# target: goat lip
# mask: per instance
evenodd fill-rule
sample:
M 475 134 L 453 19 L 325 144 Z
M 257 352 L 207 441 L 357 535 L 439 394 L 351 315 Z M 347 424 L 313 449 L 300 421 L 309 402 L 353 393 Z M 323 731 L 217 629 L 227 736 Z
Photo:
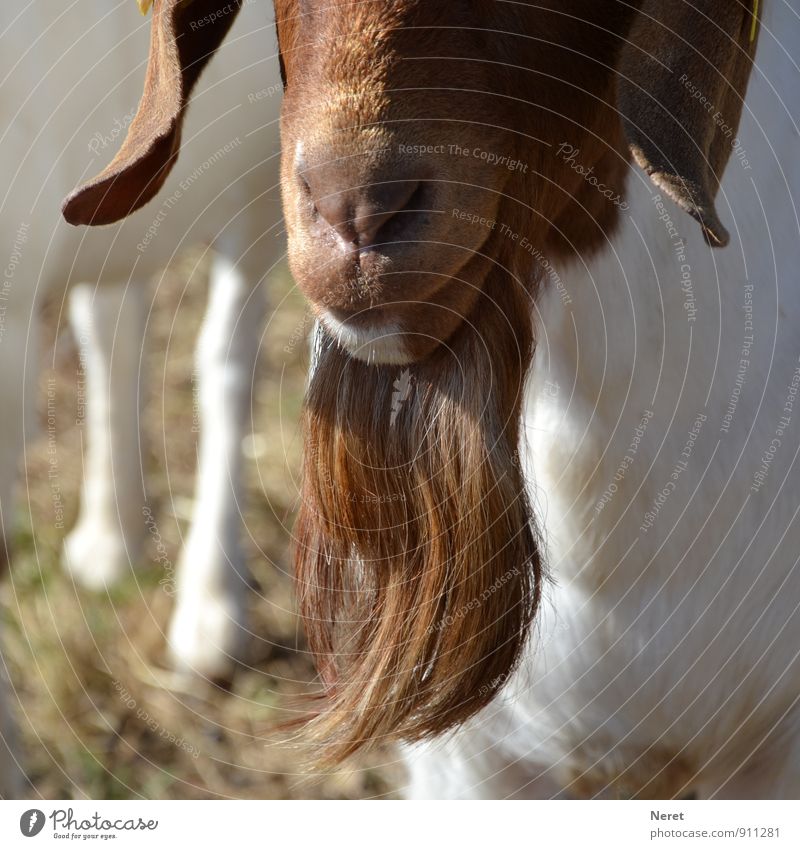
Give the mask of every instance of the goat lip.
M 362 262 L 355 262 L 352 256 L 337 262 L 313 263 L 295 270 L 295 278 L 308 299 L 319 307 L 331 311 L 338 320 L 345 320 L 360 325 L 375 323 L 379 313 L 393 314 L 412 304 L 425 304 L 435 298 L 437 293 L 453 279 L 449 273 L 428 270 L 415 265 L 395 263 L 379 254 L 364 257 Z
M 397 242 L 376 240 L 363 245 L 354 244 L 339 237 L 337 247 L 343 257 L 345 262 L 353 268 L 368 273 L 374 270 L 382 270 L 391 265 L 402 265 L 404 261 L 413 260 L 419 248 L 419 243 L 409 241 L 403 242 Z

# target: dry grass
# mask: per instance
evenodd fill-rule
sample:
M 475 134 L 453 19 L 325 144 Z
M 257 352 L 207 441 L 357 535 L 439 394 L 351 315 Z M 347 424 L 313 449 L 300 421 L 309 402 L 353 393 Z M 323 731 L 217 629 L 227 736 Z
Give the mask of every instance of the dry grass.
M 305 769 L 303 745 L 278 744 L 269 729 L 287 717 L 291 697 L 308 691 L 315 675 L 298 630 L 290 579 L 289 538 L 296 502 L 300 450 L 297 423 L 305 376 L 306 345 L 299 340 L 288 355 L 284 349 L 307 323 L 301 298 L 286 275 L 274 288 L 270 324 L 264 336 L 254 403 L 255 437 L 247 441 L 254 459 L 248 463 L 244 539 L 250 567 L 260 586 L 251 598 L 252 654 L 228 693 L 205 683 L 179 684 L 165 665 L 163 632 L 171 607 L 151 550 L 126 582 L 107 593 L 93 595 L 75 586 L 58 562 L 63 530 L 55 527 L 46 431 L 29 446 L 13 544 L 13 572 L 4 589 L 0 609 L 4 653 L 16 696 L 15 703 L 33 795 L 51 798 L 357 798 L 390 795 L 402 776 L 393 752 L 378 753 L 344 771 L 319 776 Z M 192 432 L 192 350 L 205 303 L 204 279 L 183 290 L 186 277 L 201 255 L 192 251 L 159 279 L 146 349 L 145 456 L 149 504 L 171 561 L 175 563 L 191 506 L 196 438 Z M 65 528 L 75 520 L 84 431 L 75 424 L 77 355 L 55 303 L 48 307 L 40 412 L 44 419 L 47 383 L 55 392 L 57 472 L 66 507 Z

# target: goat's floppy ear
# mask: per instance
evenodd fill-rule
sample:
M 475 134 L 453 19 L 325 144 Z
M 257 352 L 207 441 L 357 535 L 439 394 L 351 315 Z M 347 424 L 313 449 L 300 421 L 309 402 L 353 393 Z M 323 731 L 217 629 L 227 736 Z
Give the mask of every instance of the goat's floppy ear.
M 142 98 L 124 143 L 114 159 L 102 173 L 73 191 L 63 203 L 62 212 L 68 223 L 99 225 L 112 223 L 126 217 L 152 199 L 163 184 L 176 160 L 179 152 L 183 117 L 191 91 L 206 64 L 223 40 L 244 0 L 233 0 L 225 5 L 219 0 L 154 0 L 149 59 Z
M 730 239 L 716 212 L 714 199 L 735 140 L 758 35 L 758 0 L 680 0 L 676 2 L 644 0 L 621 54 L 619 70 L 619 106 L 634 159 L 646 171 L 656 185 L 701 224 L 707 242 L 713 246 L 725 246 Z

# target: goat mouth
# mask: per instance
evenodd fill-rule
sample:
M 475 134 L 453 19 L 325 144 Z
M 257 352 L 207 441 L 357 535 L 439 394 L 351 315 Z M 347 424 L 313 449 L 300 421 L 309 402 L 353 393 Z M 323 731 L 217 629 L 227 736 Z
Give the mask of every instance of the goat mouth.
M 352 258 L 335 268 L 327 267 L 324 275 L 309 273 L 296 276 L 323 326 L 343 350 L 354 358 L 371 365 L 404 365 L 421 361 L 446 342 L 471 312 L 484 286 L 491 268 L 481 249 L 471 251 L 465 263 L 462 249 L 449 269 L 425 267 L 421 261 L 404 268 L 374 253 L 366 258 L 375 265 L 356 264 Z
M 380 317 L 377 310 L 384 309 L 387 317 L 399 312 L 406 315 L 413 311 L 417 317 L 430 304 L 460 311 L 457 301 L 466 299 L 453 293 L 462 290 L 480 290 L 491 267 L 487 245 L 493 235 L 493 231 L 459 221 L 445 227 L 423 227 L 415 234 L 406 233 L 402 240 L 377 238 L 366 245 L 348 244 L 331 230 L 321 234 L 304 223 L 289 238 L 290 267 L 302 291 L 319 312 L 329 310 L 338 321 L 354 321 L 360 327 L 367 322 L 377 323 Z M 392 226 L 392 218 L 382 229 Z M 410 308 L 415 304 L 420 307 L 416 311 Z

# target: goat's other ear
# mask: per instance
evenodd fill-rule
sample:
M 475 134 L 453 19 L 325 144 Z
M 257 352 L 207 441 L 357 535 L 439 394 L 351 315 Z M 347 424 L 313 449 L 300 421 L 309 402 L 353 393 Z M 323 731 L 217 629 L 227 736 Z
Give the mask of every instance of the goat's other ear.
M 620 55 L 618 103 L 632 155 L 656 185 L 701 224 L 707 243 L 718 248 L 727 244 L 730 236 L 718 217 L 714 201 L 727 162 L 734 144 L 758 36 L 758 0 L 682 0 L 675 2 L 644 0 Z
M 154 197 L 163 184 L 178 156 L 183 118 L 191 91 L 206 64 L 224 39 L 244 0 L 231 0 L 227 5 L 218 0 L 155 0 L 151 28 L 150 50 L 142 99 L 123 145 L 111 163 L 98 176 L 74 190 L 63 203 L 62 212 L 68 223 L 98 225 L 113 223 L 134 212 Z

